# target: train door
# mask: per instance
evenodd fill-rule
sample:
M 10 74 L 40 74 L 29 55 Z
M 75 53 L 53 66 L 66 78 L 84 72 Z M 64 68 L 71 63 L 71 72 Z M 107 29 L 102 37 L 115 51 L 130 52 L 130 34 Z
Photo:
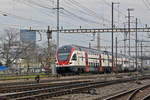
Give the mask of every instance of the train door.
M 101 73 L 103 69 L 102 68 L 102 56 L 103 55 L 99 54 L 99 70 Z
M 85 52 L 85 58 L 86 68 L 86 72 L 89 72 L 89 68 L 88 61 L 88 54 L 89 53 Z

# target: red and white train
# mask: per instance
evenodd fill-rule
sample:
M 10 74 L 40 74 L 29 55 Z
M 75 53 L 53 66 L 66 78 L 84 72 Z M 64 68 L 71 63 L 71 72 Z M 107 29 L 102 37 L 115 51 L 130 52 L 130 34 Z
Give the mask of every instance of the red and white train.
M 110 52 L 97 50 L 96 49 L 92 49 L 85 47 L 74 45 L 66 45 L 59 48 L 56 53 L 56 60 L 57 58 L 56 66 L 56 70 L 58 74 L 75 73 L 82 73 L 86 72 L 97 73 L 109 73 L 113 71 L 118 72 L 130 71 L 134 71 L 136 69 L 135 66 L 135 59 L 131 57 L 120 54 L 117 54 L 117 62 L 115 56 L 114 58 L 114 66 L 112 69 L 112 55 Z

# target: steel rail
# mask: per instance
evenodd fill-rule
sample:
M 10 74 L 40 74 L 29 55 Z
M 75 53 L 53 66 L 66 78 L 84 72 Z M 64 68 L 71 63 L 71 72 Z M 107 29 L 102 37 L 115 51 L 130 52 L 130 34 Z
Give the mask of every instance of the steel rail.
M 8 93 L 0 95 L 0 97 L 4 97 L 15 98 L 20 96 L 21 97 L 22 96 L 36 94 L 47 92 L 59 91 L 59 90 L 72 88 L 76 87 L 89 85 L 94 84 L 100 84 L 101 83 L 101 84 L 105 82 L 86 82 L 88 83 L 77 83 L 75 84 L 73 83 L 61 86 L 52 87 L 48 88 L 44 88 L 35 90 L 25 91 L 22 92 Z
M 9 94 L 2 95 L 2 97 L 14 98 L 18 98 L 18 100 L 30 100 L 31 97 L 32 99 L 32 100 L 36 100 L 34 99 L 32 98 L 37 98 L 36 99 L 40 97 L 43 98 L 48 97 L 45 95 L 49 95 L 47 96 L 52 95 L 49 97 L 54 97 L 59 95 L 70 94 L 75 92 L 76 93 L 80 93 L 84 91 L 86 91 L 92 88 L 95 88 L 104 86 L 114 84 L 125 82 L 133 81 L 137 79 L 135 78 L 125 78 L 127 79 L 122 79 L 109 81 L 105 82 L 92 82 L 73 85 L 63 86 L 52 88 L 42 89 L 30 91 L 21 92 Z M 144 78 L 139 78 L 142 79 Z M 40 94 L 43 93 L 45 94 Z M 78 91 L 79 90 L 81 91 Z
M 127 82 L 127 80 L 117 80 L 119 81 L 114 81 L 106 83 L 98 84 L 92 84 L 80 87 L 68 89 L 60 91 L 52 92 L 53 93 L 48 93 L 37 95 L 30 96 L 26 97 L 18 98 L 15 100 L 37 100 L 38 97 L 38 100 L 43 100 L 43 99 L 55 97 L 69 94 L 77 93 L 81 93 L 85 91 L 87 91 L 94 88 L 97 88 L 109 85 L 114 84 L 125 82 Z M 128 81 L 132 81 L 130 78 Z
M 143 86 L 139 88 L 135 88 L 128 91 L 122 92 L 113 96 L 111 96 L 107 98 L 103 99 L 106 100 L 115 100 L 122 97 L 123 96 L 127 96 L 127 100 L 132 100 L 137 93 L 142 89 L 144 89 L 150 86 L 150 84 Z M 96 100 L 98 100 L 97 98 Z M 146 98 L 146 97 L 145 96 L 145 98 Z
M 73 78 L 60 79 L 46 80 L 40 80 L 40 83 L 55 82 L 68 81 L 73 80 L 77 80 L 82 79 L 80 80 L 85 79 L 95 79 L 95 77 L 102 77 L 103 78 L 114 77 L 119 76 L 117 75 L 107 75 L 107 76 L 103 74 L 102 75 L 96 76 L 87 76 L 89 77 L 85 76 Z M 36 81 L 29 81 L 25 82 L 16 82 L 4 83 L 0 83 L 0 87 L 6 86 L 4 87 L 8 86 L 12 86 L 23 85 L 32 84 L 36 84 Z M 128 76 L 130 74 L 122 73 L 124 74 L 119 74 L 120 77 L 121 76 L 126 76 L 124 75 Z
M 141 99 L 142 100 L 150 100 L 150 94 L 146 96 Z
M 65 86 L 69 84 L 77 84 L 85 82 L 91 82 L 89 81 L 75 81 L 77 82 L 73 82 L 59 83 L 52 83 L 54 84 L 51 83 L 47 84 L 49 83 L 45 84 L 33 84 L 29 85 L 31 84 L 27 85 L 23 85 L 25 86 L 19 85 L 21 86 L 17 86 L 13 87 L 15 86 L 1 87 L 0 89 L 0 93 L 8 93 L 15 92 L 26 91 L 38 89 L 47 88 L 61 86 Z
M 105 83 L 100 83 L 102 84 L 98 83 L 92 84 L 87 85 L 87 84 L 83 86 L 76 87 L 68 89 L 65 89 L 60 91 L 56 91 L 48 93 L 37 95 L 36 95 L 25 97 L 19 98 L 15 100 L 37 100 L 35 99 L 40 98 L 40 100 L 44 99 L 49 98 L 60 96 L 69 94 L 78 93 L 83 93 L 81 92 L 87 91 L 91 89 L 100 87 L 113 84 L 118 83 L 120 83 L 120 81 L 112 81 Z
M 129 96 L 127 100 L 133 100 L 133 99 L 137 94 L 138 92 L 139 94 L 139 91 L 147 88 L 150 87 L 150 84 L 149 84 L 147 85 L 146 85 L 142 87 L 137 89 Z

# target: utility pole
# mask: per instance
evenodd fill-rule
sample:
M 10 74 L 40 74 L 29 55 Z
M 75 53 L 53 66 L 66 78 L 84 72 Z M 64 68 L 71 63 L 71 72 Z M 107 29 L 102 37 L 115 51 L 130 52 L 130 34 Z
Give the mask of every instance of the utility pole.
M 114 22 L 114 14 L 113 16 L 114 12 L 113 14 L 114 8 L 114 4 L 118 4 L 120 3 L 116 3 L 112 2 L 112 73 L 113 71 L 114 60 L 113 51 L 113 34 Z
M 60 3 L 59 0 L 57 0 L 57 7 L 52 9 L 57 9 L 57 50 L 59 47 L 59 15 L 60 9 L 64 9 L 60 7 Z
M 112 73 L 113 71 L 113 63 L 114 65 L 113 60 L 114 60 L 113 55 L 113 16 L 114 18 L 113 13 L 113 9 L 114 3 L 112 1 Z
M 137 38 L 137 17 L 136 20 L 136 36 L 135 45 L 136 49 L 135 47 L 136 51 L 135 49 L 136 53 L 136 71 L 138 69 L 137 66 L 138 68 L 137 63 L 137 41 L 138 43 Z
M 117 36 L 116 39 L 116 70 L 117 68 L 117 47 L 118 49 L 117 40 Z
M 128 27 L 129 39 L 129 57 L 130 55 L 130 22 L 131 24 L 130 19 L 132 16 L 130 14 L 131 10 L 132 11 L 134 10 L 130 8 L 126 9 L 128 10 Z
M 52 39 L 52 31 L 50 31 L 50 26 L 48 26 L 47 34 L 48 46 L 48 65 L 50 69 L 51 65 L 51 48 L 50 39 Z
M 97 33 L 97 49 L 100 50 L 101 49 L 100 46 L 100 35 L 101 34 Z
M 59 8 L 60 10 L 59 5 L 59 0 L 57 0 L 57 50 L 59 47 Z
M 135 43 L 136 41 L 135 45 L 136 43 L 136 65 L 137 75 L 136 82 L 138 82 L 138 71 L 137 58 L 137 41 L 138 43 L 137 38 L 137 17 L 136 19 L 136 38 Z
M 143 52 L 142 41 L 141 42 L 141 72 L 143 72 Z
M 126 44 L 127 36 L 127 32 L 124 31 L 124 55 L 126 55 Z M 125 22 L 124 24 L 124 30 L 126 27 Z
M 89 47 L 91 50 L 91 43 L 89 41 Z

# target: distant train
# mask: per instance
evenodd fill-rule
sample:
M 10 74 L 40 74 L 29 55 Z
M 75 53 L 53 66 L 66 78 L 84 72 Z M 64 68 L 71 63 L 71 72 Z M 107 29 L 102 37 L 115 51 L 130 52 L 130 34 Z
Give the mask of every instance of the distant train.
M 123 55 L 124 54 L 117 54 L 117 60 L 115 56 L 114 57 L 113 65 L 114 67 L 112 69 L 112 53 L 107 51 L 102 51 L 95 49 L 93 49 L 85 47 L 74 45 L 66 45 L 59 48 L 56 53 L 56 60 L 57 58 L 56 66 L 56 70 L 58 74 L 75 73 L 89 73 L 87 72 L 94 73 L 109 73 L 113 71 L 116 72 L 123 72 L 134 71 L 136 70 L 135 59 L 131 57 Z M 138 67 L 140 64 L 141 63 L 138 63 Z M 116 60 L 117 62 L 116 64 Z

